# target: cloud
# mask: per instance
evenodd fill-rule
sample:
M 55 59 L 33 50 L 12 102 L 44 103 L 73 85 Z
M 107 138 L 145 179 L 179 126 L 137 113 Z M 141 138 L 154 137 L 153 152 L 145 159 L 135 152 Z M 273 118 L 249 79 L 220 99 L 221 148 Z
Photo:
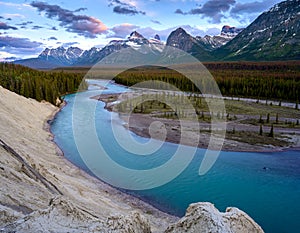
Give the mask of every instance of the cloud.
M 130 1 L 122 0 L 124 1 L 118 0 L 110 0 L 110 2 L 109 6 L 114 6 L 113 11 L 114 13 L 128 15 L 136 15 L 140 14 L 144 15 L 147 14 L 143 11 L 139 11 L 136 7 L 136 4 L 133 2 L 129 0 Z
M 240 15 L 245 13 L 249 14 L 254 13 L 260 13 L 270 8 L 270 6 L 271 6 L 278 2 L 279 1 L 273 0 L 266 0 L 268 1 L 264 1 L 260 2 L 258 1 L 243 3 L 238 3 L 231 9 L 230 13 L 233 15 Z
M 52 19 L 56 19 L 60 22 L 60 26 L 65 27 L 66 31 L 74 33 L 90 38 L 95 38 L 97 35 L 106 33 L 108 28 L 98 19 L 90 16 L 84 15 L 75 15 L 74 12 L 83 10 L 85 8 L 80 8 L 75 11 L 71 11 L 66 9 L 64 9 L 57 5 L 51 5 L 44 2 L 32 2 L 30 6 L 37 8 L 39 12 L 45 12 L 46 17 Z
M 38 30 L 44 28 L 41 26 L 36 25 L 31 28 L 34 30 Z
M 48 38 L 48 40 L 59 40 L 57 38 L 52 36 L 53 37 Z
M 25 18 L 25 16 L 20 14 L 4 14 L 4 17 L 12 19 L 13 18 Z
M 80 8 L 75 10 L 74 12 L 78 12 L 87 10 L 87 8 L 81 8 L 83 7 Z
M 7 36 L 3 36 L 1 37 L 0 38 L 0 51 L 2 52 L 6 52 L 12 54 L 27 55 L 31 55 L 36 54 L 42 51 L 42 46 L 43 44 L 39 42 L 33 41 L 27 38 L 22 38 Z
M 13 26 L 10 26 L 7 24 L 3 22 L 0 22 L 0 30 L 6 30 L 13 29 L 11 30 L 16 30 L 19 29 Z
M 156 24 L 161 25 L 161 22 L 157 20 L 151 20 L 152 23 Z
M 180 9 L 175 9 L 177 10 L 173 13 L 178 14 L 182 14 L 183 15 L 187 13 L 185 13 Z
M 208 0 L 208 1 L 201 6 L 202 7 L 192 9 L 188 12 L 183 12 L 182 10 L 178 9 L 174 13 L 181 14 L 201 15 L 203 16 L 201 17 L 207 17 L 211 19 L 211 22 L 216 23 L 220 23 L 222 18 L 225 17 L 223 13 L 229 11 L 232 5 L 236 4 L 236 0 Z
M 138 29 L 140 27 L 132 24 L 124 23 L 125 24 L 116 25 L 112 28 L 110 30 L 114 33 L 111 35 L 107 36 L 107 38 L 115 37 L 120 38 L 124 38 L 128 35 L 133 31 Z
M 25 22 L 17 24 L 15 25 L 22 26 L 26 26 L 33 23 L 32 21 L 29 21 Z
M 53 26 L 53 27 L 49 29 L 52 30 L 57 31 L 58 29 L 57 28 Z
M 76 44 L 78 44 L 78 42 L 66 42 L 68 43 L 63 43 L 62 46 L 65 47 L 70 47 Z

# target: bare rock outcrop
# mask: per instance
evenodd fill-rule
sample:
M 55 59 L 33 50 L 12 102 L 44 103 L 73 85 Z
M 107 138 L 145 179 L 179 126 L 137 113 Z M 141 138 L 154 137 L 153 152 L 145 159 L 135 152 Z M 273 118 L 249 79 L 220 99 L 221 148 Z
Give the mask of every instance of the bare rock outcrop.
M 0 232 L 21 232 L 25 233 L 40 232 L 58 232 L 62 233 L 66 232 L 96 232 L 111 233 L 115 232 L 122 233 L 129 233 L 133 232 L 140 233 L 151 233 L 150 223 L 141 215 L 137 212 L 134 212 L 125 216 L 121 215 L 113 216 L 109 216 L 106 220 L 102 220 L 90 213 L 82 209 L 62 196 L 51 200 L 49 207 L 43 210 L 38 210 L 0 229 Z
M 207 233 L 211 232 L 218 233 L 244 233 L 248 232 L 255 233 L 261 233 L 263 232 L 262 228 L 249 217 L 246 213 L 242 211 L 237 208 L 229 207 L 227 208 L 225 213 L 221 213 L 215 208 L 213 204 L 206 202 L 196 203 L 190 205 L 186 212 L 186 215 L 182 218 L 176 223 L 169 226 L 165 232 L 166 233 L 178 233 L 182 232 L 195 233 Z

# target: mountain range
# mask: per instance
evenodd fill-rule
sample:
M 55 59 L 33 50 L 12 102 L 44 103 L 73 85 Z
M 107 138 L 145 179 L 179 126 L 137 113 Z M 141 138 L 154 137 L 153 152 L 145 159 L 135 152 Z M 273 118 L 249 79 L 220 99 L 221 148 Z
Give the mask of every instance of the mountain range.
M 94 47 L 89 50 L 84 51 L 76 47 L 68 47 L 70 48 L 59 47 L 55 49 L 46 49 L 36 58 L 15 61 L 15 63 L 39 69 L 48 69 L 67 66 L 91 66 L 95 64 L 112 53 L 125 48 L 131 48 L 138 51 L 141 46 L 147 45 L 147 50 L 143 53 L 154 54 L 159 54 L 164 50 L 165 45 L 175 47 L 193 55 L 201 61 L 265 61 L 288 60 L 300 60 L 300 0 L 287 0 L 277 4 L 268 11 L 264 12 L 245 29 L 232 27 L 227 25 L 223 27 L 220 34 L 215 36 L 194 37 L 187 33 L 183 28 L 179 28 L 172 32 L 167 39 L 166 44 L 161 41 L 159 35 L 155 35 L 152 39 L 147 39 L 135 31 L 131 33 L 127 39 L 121 40 L 114 40 L 101 49 Z

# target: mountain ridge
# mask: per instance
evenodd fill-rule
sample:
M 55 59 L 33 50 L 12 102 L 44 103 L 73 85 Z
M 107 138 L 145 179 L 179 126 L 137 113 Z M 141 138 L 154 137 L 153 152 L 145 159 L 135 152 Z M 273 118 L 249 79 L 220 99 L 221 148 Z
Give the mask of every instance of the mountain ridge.
M 203 37 L 197 36 L 192 36 L 182 28 L 178 28 L 170 33 L 169 37 L 167 38 L 166 45 L 180 49 L 192 55 L 202 62 L 213 61 L 267 61 L 290 60 L 300 60 L 300 0 L 286 0 L 275 5 L 269 10 L 264 12 L 258 17 L 246 28 L 238 28 L 224 25 L 219 35 L 213 36 L 207 35 Z M 67 66 L 92 66 L 109 55 L 122 49 L 131 48 L 138 51 L 143 47 L 149 47 L 149 49 L 141 52 L 145 54 L 149 53 L 150 55 L 163 52 L 165 44 L 160 39 L 159 35 L 155 35 L 154 38 L 147 39 L 137 31 L 133 31 L 126 39 L 110 41 L 103 49 L 94 48 L 84 51 L 75 47 L 71 47 L 66 49 L 62 47 L 55 49 L 45 49 L 38 58 L 15 61 L 15 63 L 35 68 L 53 68 Z

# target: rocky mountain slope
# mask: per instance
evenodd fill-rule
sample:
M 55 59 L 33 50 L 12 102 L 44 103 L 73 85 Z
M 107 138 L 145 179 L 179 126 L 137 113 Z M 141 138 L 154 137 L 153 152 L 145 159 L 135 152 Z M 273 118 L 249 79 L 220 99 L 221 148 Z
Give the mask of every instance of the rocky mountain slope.
M 90 176 L 70 163 L 62 156 L 58 155 L 59 151 L 51 140 L 51 135 L 46 129 L 46 119 L 52 116 L 59 109 L 47 103 L 40 103 L 31 99 L 27 99 L 0 87 L 0 156 L 0 232 L 80 232 L 112 232 L 121 233 L 176 232 L 206 232 L 238 233 L 242 232 L 263 232 L 259 226 L 245 213 L 237 209 L 230 209 L 224 214 L 219 212 L 211 204 L 205 203 L 194 204 L 189 208 L 185 217 L 182 220 L 164 213 L 141 201 L 115 189 Z
M 300 60 L 300 0 L 288 0 L 275 5 L 269 10 L 260 15 L 256 20 L 227 44 L 214 52 L 214 55 L 220 59 L 225 60 L 266 60 L 264 61 L 273 60 Z
M 211 36 L 207 35 L 203 37 L 196 37 L 197 40 L 207 46 L 207 49 L 211 50 L 211 51 L 222 46 L 226 44 L 239 34 L 243 29 L 244 28 L 238 28 L 225 25 L 222 29 L 220 35 Z

